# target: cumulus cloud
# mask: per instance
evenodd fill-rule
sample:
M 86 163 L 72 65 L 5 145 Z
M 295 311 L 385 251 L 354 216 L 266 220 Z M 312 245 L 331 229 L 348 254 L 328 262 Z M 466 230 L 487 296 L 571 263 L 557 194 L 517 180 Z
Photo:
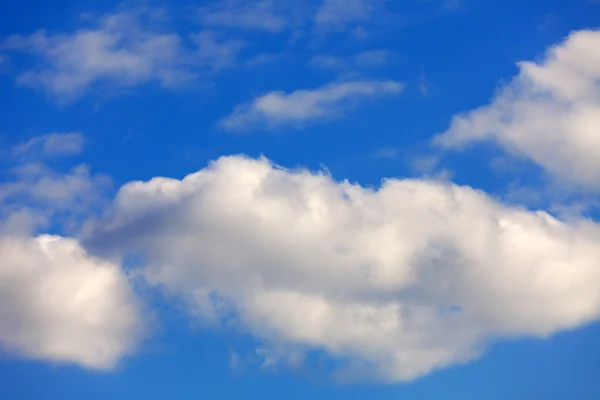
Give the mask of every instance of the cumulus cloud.
M 390 81 L 368 81 L 352 81 L 330 84 L 311 90 L 299 90 L 289 93 L 277 91 L 269 93 L 255 99 L 250 103 L 236 107 L 233 113 L 221 121 L 221 126 L 225 129 L 231 131 L 247 130 L 257 126 L 269 128 L 276 128 L 285 125 L 300 125 L 321 120 L 341 117 L 349 109 L 355 106 L 358 102 L 388 95 L 396 95 L 402 92 L 404 85 L 398 82 Z
M 142 333 L 142 313 L 127 278 L 117 265 L 88 256 L 76 240 L 46 235 L 33 238 L 0 235 L 0 345 L 8 352 L 24 357 L 60 363 L 74 363 L 88 368 L 104 370 L 114 367 L 121 358 L 131 353 Z
M 83 150 L 84 142 L 84 137 L 81 133 L 75 132 L 73 133 L 52 133 L 35 137 L 27 141 L 16 146 L 12 150 L 12 155 L 19 157 L 25 157 L 29 156 L 40 157 L 53 157 L 79 154 Z
M 88 368 L 104 370 L 114 367 L 118 361 L 133 351 L 143 332 L 143 313 L 126 276 L 117 264 L 89 256 L 76 240 L 55 235 L 37 235 L 41 229 L 52 227 L 52 231 L 75 231 L 80 221 L 90 216 L 101 202 L 111 182 L 108 177 L 92 174 L 87 166 L 81 165 L 64 172 L 57 171 L 44 162 L 46 158 L 70 155 L 80 152 L 84 139 L 80 133 L 60 134 L 55 133 L 36 137 L 9 150 L 17 164 L 1 174 L 3 183 L 0 187 L 0 347 L 11 355 L 54 362 L 75 364 Z
M 572 33 L 565 41 L 551 48 L 540 62 L 522 62 L 518 64 L 521 73 L 502 89 L 490 104 L 453 118 L 450 129 L 436 138 L 436 143 L 447 148 L 458 148 L 472 142 L 493 141 L 512 153 L 526 157 L 560 179 L 573 182 L 593 190 L 600 190 L 600 30 L 586 30 Z
M 188 300 L 191 312 L 207 321 L 225 321 L 245 328 L 283 354 L 314 350 L 325 351 L 338 360 L 338 373 L 349 379 L 412 380 L 433 370 L 476 358 L 488 343 L 499 338 L 544 337 L 563 330 L 574 328 L 600 317 L 600 267 L 600 225 L 584 220 L 560 221 L 542 211 L 534 212 L 503 205 L 475 189 L 431 180 L 386 180 L 378 191 L 344 181 L 336 182 L 327 174 L 284 170 L 263 159 L 225 157 L 182 180 L 155 178 L 147 182 L 132 182 L 121 188 L 108 215 L 86 231 L 84 244 L 92 254 L 111 256 L 134 253 L 143 255 L 148 264 L 138 270 L 148 281 Z

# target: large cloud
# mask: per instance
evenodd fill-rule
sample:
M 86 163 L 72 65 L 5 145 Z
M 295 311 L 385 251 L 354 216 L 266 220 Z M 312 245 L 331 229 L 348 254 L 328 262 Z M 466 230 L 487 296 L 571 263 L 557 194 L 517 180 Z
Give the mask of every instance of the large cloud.
M 0 236 L 0 344 L 7 351 L 27 357 L 57 362 L 73 363 L 94 369 L 108 369 L 114 367 L 121 358 L 134 350 L 137 341 L 142 333 L 142 316 L 138 303 L 126 277 L 117 265 L 88 256 L 75 240 L 54 236 L 45 235 L 34 238 L 15 236 Z
M 512 82 L 504 87 L 489 105 L 455 117 L 449 130 L 436 139 L 437 143 L 449 148 L 461 147 L 470 142 L 493 140 L 509 151 L 526 157 L 561 179 L 572 181 L 595 190 L 600 190 L 600 30 L 574 32 L 562 43 L 551 48 L 540 63 L 526 62 L 519 63 L 520 73 Z
M 121 188 L 108 215 L 88 231 L 84 244 L 92 253 L 107 255 L 140 254 L 148 263 L 139 271 L 151 282 L 189 300 L 193 313 L 209 320 L 237 322 L 279 350 L 324 350 L 340 361 L 338 372 L 392 381 L 411 380 L 433 370 L 475 358 L 490 340 L 523 336 L 542 337 L 592 321 L 600 315 L 600 226 L 589 221 L 562 222 L 545 213 L 508 207 L 471 188 L 424 180 L 387 180 L 378 191 L 331 179 L 328 175 L 281 169 L 264 160 L 228 156 L 181 180 L 161 178 L 128 184 Z

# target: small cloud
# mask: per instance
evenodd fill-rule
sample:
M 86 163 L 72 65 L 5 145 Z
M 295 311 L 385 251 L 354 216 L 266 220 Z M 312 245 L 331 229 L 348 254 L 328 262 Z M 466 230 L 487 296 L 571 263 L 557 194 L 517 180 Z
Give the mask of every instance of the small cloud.
M 307 65 L 318 68 L 332 70 L 346 70 L 366 68 L 375 68 L 384 66 L 391 60 L 394 55 L 393 51 L 385 49 L 376 49 L 357 53 L 352 56 L 343 57 L 329 54 L 321 54 L 313 56 L 309 61 Z
M 315 67 L 323 69 L 338 70 L 343 69 L 347 67 L 347 63 L 345 59 L 341 57 L 331 55 L 321 54 L 322 55 L 317 55 L 311 58 L 309 62 L 309 66 Z
M 199 8 L 199 11 L 201 20 L 203 24 L 212 26 L 252 30 L 260 30 L 272 33 L 276 33 L 288 27 L 289 22 L 282 10 L 277 8 L 275 2 L 268 0 L 253 2 L 249 2 L 233 0 L 224 0 L 212 5 Z
M 242 131 L 258 126 L 262 126 L 266 128 L 274 128 L 286 125 L 300 125 L 321 120 L 342 117 L 345 111 L 354 107 L 362 101 L 388 95 L 396 95 L 403 91 L 404 84 L 393 81 L 349 81 L 340 83 L 329 84 L 319 88 L 310 90 L 299 90 L 289 93 L 274 91 L 255 99 L 248 104 L 237 106 L 232 114 L 221 121 L 221 126 L 227 131 Z
M 155 21 L 156 15 L 148 11 L 130 10 L 102 16 L 93 21 L 94 27 L 61 34 L 49 34 L 43 29 L 29 36 L 11 35 L 0 45 L 1 49 L 31 55 L 43 61 L 40 67 L 24 71 L 16 78 L 19 84 L 48 91 L 63 101 L 69 101 L 78 97 L 93 84 L 101 82 L 108 83 L 117 87 L 130 87 L 140 83 L 155 80 L 165 85 L 171 85 L 175 77 L 185 76 L 182 61 L 184 57 L 179 36 L 175 34 L 163 33 L 156 30 L 151 23 L 143 23 L 146 19 Z
M 189 36 L 198 48 L 192 57 L 193 63 L 213 69 L 220 69 L 233 65 L 245 43 L 240 40 L 232 40 L 224 39 L 215 32 L 209 30 L 205 30 Z
M 315 16 L 315 23 L 318 28 L 324 30 L 333 30 L 338 31 L 343 30 L 349 25 L 369 21 L 372 17 L 375 10 L 381 6 L 381 2 L 376 0 L 324 0 L 321 6 L 318 10 Z
M 440 157 L 435 155 L 426 155 L 414 157 L 410 162 L 410 166 L 413 171 L 414 172 L 419 175 L 423 175 L 430 176 L 434 175 L 438 172 L 439 168 L 440 161 Z
M 26 142 L 13 147 L 11 153 L 16 157 L 26 157 L 30 156 L 39 157 L 52 157 L 74 155 L 81 153 L 84 147 L 85 139 L 81 133 L 76 132 L 72 133 L 52 133 L 32 138 Z
M 380 159 L 393 159 L 397 157 L 399 150 L 396 148 L 387 147 L 379 150 L 374 153 L 374 157 Z
M 265 65 L 274 63 L 283 60 L 290 55 L 284 52 L 278 53 L 265 53 L 256 55 L 252 57 L 247 61 L 245 63 L 247 67 L 253 67 Z
M 372 50 L 359 53 L 354 56 L 354 61 L 357 66 L 364 67 L 379 67 L 383 66 L 388 63 L 390 59 L 393 55 L 392 51 L 384 49 L 378 50 Z
M 12 35 L 0 43 L 0 50 L 29 56 L 34 61 L 42 61 L 20 73 L 16 80 L 18 84 L 51 93 L 61 104 L 76 100 L 89 90 L 98 86 L 116 90 L 129 88 L 149 82 L 156 82 L 165 88 L 180 88 L 183 84 L 196 80 L 201 73 L 215 72 L 232 65 L 243 45 L 242 41 L 223 38 L 208 29 L 188 36 L 192 40 L 183 40 L 181 36 L 164 28 L 166 15 L 156 10 L 148 9 L 122 9 L 117 12 L 100 16 L 87 16 L 83 27 L 74 31 L 55 34 L 40 30 L 30 35 Z
M 418 81 L 418 87 L 420 94 L 424 97 L 428 97 L 430 93 L 430 86 L 428 81 L 424 73 L 423 73 L 419 76 Z

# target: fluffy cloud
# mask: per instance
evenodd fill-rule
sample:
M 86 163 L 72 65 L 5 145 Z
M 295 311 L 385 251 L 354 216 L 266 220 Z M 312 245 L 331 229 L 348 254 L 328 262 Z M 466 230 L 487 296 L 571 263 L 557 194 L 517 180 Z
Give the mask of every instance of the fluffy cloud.
M 191 40 L 196 46 L 186 46 L 179 34 L 165 31 L 160 27 L 166 16 L 158 10 L 142 9 L 138 10 L 124 10 L 92 19 L 92 27 L 64 34 L 51 35 L 41 30 L 29 36 L 12 35 L 1 44 L 1 48 L 8 51 L 33 54 L 40 61 L 39 66 L 21 73 L 17 79 L 20 84 L 49 91 L 63 101 L 73 100 L 95 84 L 104 84 L 110 87 L 125 88 L 156 80 L 164 87 L 172 87 L 197 78 L 200 71 L 217 69 L 230 64 L 241 47 L 239 41 L 222 40 L 207 31 L 191 35 Z
M 142 314 L 126 277 L 117 265 L 89 257 L 75 240 L 45 235 L 34 238 L 0 236 L 0 345 L 7 351 L 21 356 L 62 363 L 73 363 L 94 369 L 108 369 L 114 367 L 120 359 L 134 350 L 137 341 L 142 333 Z
M 325 174 L 281 169 L 264 160 L 228 156 L 181 180 L 157 178 L 147 182 L 132 182 L 121 188 L 107 217 L 88 230 L 83 243 L 95 255 L 141 254 L 149 262 L 139 271 L 148 281 L 188 300 L 193 314 L 208 320 L 239 324 L 283 353 L 323 349 L 339 361 L 339 372 L 347 378 L 372 378 L 393 381 L 410 380 L 440 368 L 474 359 L 492 339 L 527 336 L 542 337 L 592 321 L 600 316 L 600 267 L 600 226 L 588 221 L 559 221 L 546 213 L 508 207 L 471 188 L 427 180 L 386 180 L 378 191 L 345 182 L 337 182 Z
M 40 57 L 42 62 L 40 68 L 25 71 L 18 78 L 19 83 L 44 89 L 65 99 L 75 98 L 91 85 L 96 82 L 108 81 L 120 87 L 125 87 L 156 79 L 165 85 L 173 84 L 178 78 L 186 75 L 179 68 L 182 56 L 179 36 L 173 34 L 161 33 L 145 29 L 140 22 L 140 12 L 120 12 L 100 18 L 96 27 L 77 31 L 67 34 L 49 35 L 43 30 L 28 36 L 10 36 L 3 44 L 3 48 L 15 51 L 29 52 Z
M 600 30 L 574 32 L 562 43 L 551 48 L 541 62 L 519 62 L 520 73 L 514 80 L 503 88 L 490 104 L 462 115 L 455 116 L 449 130 L 436 139 L 437 143 L 448 148 L 461 147 L 471 142 L 492 140 L 510 152 L 529 158 L 555 176 L 564 180 L 571 181 L 595 190 L 600 190 Z
M 311 90 L 297 90 L 288 94 L 283 92 L 275 91 L 257 98 L 250 103 L 236 107 L 233 113 L 221 121 L 222 128 L 232 131 L 246 130 L 258 126 L 269 128 L 276 128 L 285 125 L 300 125 L 325 119 L 338 118 L 343 116 L 344 112 L 353 107 L 358 102 L 387 95 L 395 95 L 401 93 L 404 87 L 402 83 L 391 81 L 349 81 L 327 85 Z
M 62 173 L 41 162 L 42 159 L 75 154 L 81 150 L 84 139 L 79 133 L 55 134 L 36 137 L 9 150 L 19 164 L 1 174 L 4 183 L 0 187 L 0 347 L 10 353 L 23 357 L 62 363 L 71 363 L 94 369 L 110 369 L 123 357 L 132 352 L 143 331 L 143 318 L 140 306 L 126 276 L 116 264 L 89 256 L 76 240 L 51 235 L 31 236 L 42 227 L 52 226 L 54 231 L 62 230 L 71 231 L 99 205 L 106 189 L 110 187 L 110 179 L 101 175 L 92 175 L 87 166 L 81 165 Z

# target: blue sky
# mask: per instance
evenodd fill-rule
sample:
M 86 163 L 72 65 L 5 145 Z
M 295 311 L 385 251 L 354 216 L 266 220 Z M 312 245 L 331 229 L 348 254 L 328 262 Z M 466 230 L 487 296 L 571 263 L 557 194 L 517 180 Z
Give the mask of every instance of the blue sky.
M 600 4 L 596 1 L 386 0 L 219 0 L 192 3 L 33 1 L 7 4 L 0 23 L 0 397 L 9 399 L 142 398 L 333 398 L 594 399 L 599 397 L 600 237 Z

